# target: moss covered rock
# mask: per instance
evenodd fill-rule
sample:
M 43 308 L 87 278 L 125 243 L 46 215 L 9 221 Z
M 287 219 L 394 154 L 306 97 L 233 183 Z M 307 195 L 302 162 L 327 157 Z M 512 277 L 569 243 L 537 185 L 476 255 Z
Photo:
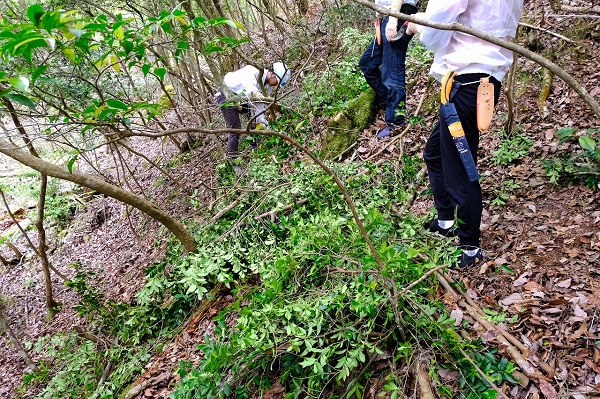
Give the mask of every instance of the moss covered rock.
M 355 99 L 349 102 L 346 108 L 334 116 L 328 123 L 325 132 L 325 137 L 322 149 L 322 156 L 327 159 L 332 159 L 341 153 L 356 141 L 359 135 L 365 127 L 373 123 L 375 117 L 376 111 L 375 103 L 376 97 L 375 93 L 372 89 L 368 89 Z

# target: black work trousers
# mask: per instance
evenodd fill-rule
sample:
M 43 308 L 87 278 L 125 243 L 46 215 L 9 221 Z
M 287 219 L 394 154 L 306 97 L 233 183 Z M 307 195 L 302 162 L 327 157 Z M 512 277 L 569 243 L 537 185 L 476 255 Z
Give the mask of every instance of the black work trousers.
M 461 246 L 480 246 L 480 226 L 483 208 L 481 187 L 479 182 L 470 182 L 448 128 L 441 116 L 433 130 L 425 146 L 423 154 L 434 199 L 434 203 L 440 220 L 454 220 L 455 214 L 458 221 L 458 234 Z M 476 117 L 476 103 L 478 83 L 470 84 L 464 83 L 478 82 L 480 78 L 490 75 L 477 73 L 456 76 L 455 81 L 462 84 L 451 100 L 454 104 L 463 127 L 468 144 L 476 165 L 479 140 L 479 134 Z M 501 84 L 497 79 L 490 77 L 490 81 L 494 86 L 495 105 L 498 100 Z

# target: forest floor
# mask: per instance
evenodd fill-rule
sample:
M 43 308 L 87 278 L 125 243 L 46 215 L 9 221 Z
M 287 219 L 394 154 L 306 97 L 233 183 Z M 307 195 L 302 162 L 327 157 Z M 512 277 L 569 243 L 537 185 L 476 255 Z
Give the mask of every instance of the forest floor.
M 576 143 L 560 143 L 555 131 L 562 127 L 573 127 L 580 136 L 589 128 L 598 128 L 600 123 L 570 88 L 558 78 L 554 80 L 548 103 L 550 114 L 544 117 L 538 111 L 539 67 L 520 58 L 519 66 L 532 81 L 518 81 L 515 125 L 534 142 L 528 155 L 509 165 L 495 165 L 492 153 L 498 149 L 499 137 L 496 133 L 482 134 L 479 168 L 483 175 L 484 209 L 482 231 L 485 262 L 457 275 L 467 287 L 469 296 L 482 307 L 509 318 L 518 314 L 517 323 L 506 323 L 507 329 L 530 349 L 530 357 L 545 361 L 554 371 L 538 385 L 516 386 L 505 393 L 512 398 L 600 398 L 600 191 L 581 185 L 555 185 L 550 183 L 541 162 L 577 149 Z M 51 263 L 66 276 L 73 277 L 72 263 L 78 262 L 96 273 L 108 297 L 129 302 L 144 283 L 144 269 L 164 255 L 166 232 L 145 215 L 127 211 L 123 205 L 106 198 L 94 197 L 78 210 L 69 229 L 50 238 Z M 22 342 L 33 342 L 39 337 L 59 331 L 68 331 L 84 323 L 72 309 L 80 298 L 57 277 L 53 277 L 55 299 L 63 304 L 62 310 L 51 320 L 46 319 L 43 278 L 39 261 L 21 240 L 17 244 L 25 256 L 21 263 L 2 269 L 0 275 L 1 294 L 12 296 L 16 301 L 6 313 L 6 317 Z M 180 360 L 197 360 L 200 355 L 196 348 L 205 334 L 213 328 L 211 317 L 230 302 L 231 298 L 225 295 L 213 301 L 206 312 L 191 317 L 184 330 L 166 346 L 162 354 L 149 360 L 142 380 L 159 376 L 138 397 L 167 398 L 177 377 L 172 374 Z M 150 169 L 136 171 L 140 183 L 152 191 L 156 202 L 166 204 L 171 214 L 181 218 L 193 218 L 194 204 L 172 200 L 174 195 L 189 195 L 200 187 L 200 181 L 215 187 L 214 162 L 211 151 L 201 147 L 189 152 L 189 161 L 171 169 L 173 175 L 182 177 L 183 194 L 175 184 L 155 185 L 157 175 Z M 414 127 L 393 146 L 389 141 L 378 141 L 374 136 L 383 123 L 380 118 L 361 137 L 353 162 L 358 162 L 382 151 L 378 156 L 395 163 L 401 153 L 419 156 L 436 115 L 423 115 L 425 125 Z M 585 40 L 578 53 L 565 51 L 561 57 L 580 57 L 571 61 L 562 59 L 560 65 L 572 66 L 568 71 L 598 100 L 600 96 L 600 73 L 597 68 L 600 51 L 597 41 Z M 4 334 L 0 338 L 0 398 L 15 397 L 26 366 Z M 178 153 L 170 142 L 155 140 L 153 146 L 141 142 L 148 157 L 169 159 Z M 415 214 L 427 214 L 433 206 L 431 196 L 423 194 L 416 198 L 411 209 Z M 425 89 L 425 83 L 415 85 L 408 101 L 409 112 L 415 109 Z M 506 98 L 502 95 L 492 132 L 500 130 L 507 111 Z M 280 398 L 282 390 L 263 393 L 262 398 Z M 492 205 L 499 194 L 506 194 L 505 205 Z M 0 231 L 10 228 L 11 222 L 3 222 Z M 410 77 L 426 82 L 426 75 Z M 477 325 L 484 340 L 486 330 Z M 517 182 L 518 187 L 505 185 L 509 181 Z M 449 310 L 456 305 L 448 301 Z

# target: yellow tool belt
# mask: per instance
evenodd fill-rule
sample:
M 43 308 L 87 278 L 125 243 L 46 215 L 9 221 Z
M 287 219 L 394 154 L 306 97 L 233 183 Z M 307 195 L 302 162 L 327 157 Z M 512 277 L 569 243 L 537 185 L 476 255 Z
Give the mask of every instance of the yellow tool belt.
M 458 88 L 454 84 L 454 79 L 457 74 L 453 71 L 448 71 L 444 77 L 442 81 L 441 92 L 440 97 L 442 105 L 446 105 L 451 99 L 454 95 Z M 448 124 L 448 128 L 450 132 L 453 137 L 460 137 L 465 135 L 461 122 L 458 119 L 456 122 Z
M 478 80 L 479 84 L 477 92 L 476 113 L 478 130 L 482 132 L 486 131 L 491 124 L 494 112 L 494 85 L 489 81 L 489 77 Z M 454 78 L 458 75 L 453 71 L 448 71 L 442 81 L 441 92 L 441 103 L 445 104 L 450 101 L 461 84 L 454 82 Z M 454 133 L 452 127 L 448 126 L 453 136 L 464 135 L 462 128 Z M 472 84 L 470 82 L 464 84 Z

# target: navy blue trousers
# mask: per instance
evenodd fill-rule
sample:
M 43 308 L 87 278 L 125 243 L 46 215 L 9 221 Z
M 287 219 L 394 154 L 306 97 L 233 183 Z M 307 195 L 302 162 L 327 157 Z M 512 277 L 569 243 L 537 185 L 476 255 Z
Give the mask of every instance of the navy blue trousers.
M 461 245 L 480 247 L 480 226 L 483 208 L 481 187 L 478 181 L 470 182 L 446 123 L 440 117 L 426 143 L 423 155 L 428 171 L 428 175 L 439 220 L 454 220 L 455 210 L 458 223 L 458 234 Z M 479 142 L 479 134 L 476 117 L 476 99 L 478 84 L 469 84 L 460 86 L 451 101 L 455 106 L 462 124 L 471 153 L 476 165 Z M 466 74 L 455 77 L 455 81 L 465 83 L 477 81 L 481 78 L 489 76 L 485 74 Z M 497 103 L 502 83 L 490 76 L 490 81 L 494 86 L 495 103 Z
M 412 36 L 404 34 L 399 40 L 392 42 L 388 41 L 385 35 L 388 18 L 387 16 L 380 25 L 382 40 L 382 45 L 378 45 L 375 38 L 364 52 L 359 62 L 360 67 L 367 82 L 376 93 L 379 98 L 385 105 L 385 121 L 389 127 L 405 125 L 404 115 L 397 115 L 396 109 L 404 110 L 406 99 L 405 63 L 408 46 Z M 404 4 L 400 12 L 410 15 L 417 12 L 417 8 L 412 5 Z M 398 29 L 406 22 L 398 19 Z

